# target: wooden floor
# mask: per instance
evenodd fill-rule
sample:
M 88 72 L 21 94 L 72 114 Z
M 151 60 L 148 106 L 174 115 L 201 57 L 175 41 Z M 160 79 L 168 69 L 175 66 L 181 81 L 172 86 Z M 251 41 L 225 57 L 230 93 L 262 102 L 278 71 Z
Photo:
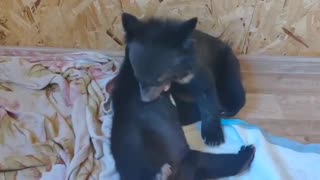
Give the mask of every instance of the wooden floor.
M 305 143 L 320 143 L 320 58 L 275 57 L 263 57 L 241 57 L 241 62 L 243 78 L 247 93 L 247 103 L 244 109 L 239 113 L 238 117 L 251 123 L 257 124 L 273 134 L 287 137 Z

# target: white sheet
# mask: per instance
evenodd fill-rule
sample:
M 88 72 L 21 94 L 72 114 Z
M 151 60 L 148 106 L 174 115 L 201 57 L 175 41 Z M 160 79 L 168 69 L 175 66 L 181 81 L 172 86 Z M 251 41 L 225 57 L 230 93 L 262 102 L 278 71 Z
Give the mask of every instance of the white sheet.
M 190 146 L 195 149 L 207 152 L 223 153 L 232 152 L 237 152 L 242 145 L 253 144 L 256 148 L 256 155 L 250 170 L 238 176 L 226 178 L 223 179 L 242 180 L 306 180 L 310 179 L 311 180 L 320 179 L 320 145 L 312 144 L 314 145 L 305 145 L 284 138 L 276 137 L 266 133 L 258 127 L 246 123 L 246 122 L 236 119 L 232 120 L 225 120 L 223 121 L 226 138 L 226 143 L 218 147 L 214 148 L 208 147 L 202 142 L 200 133 L 200 123 L 188 126 L 184 128 Z

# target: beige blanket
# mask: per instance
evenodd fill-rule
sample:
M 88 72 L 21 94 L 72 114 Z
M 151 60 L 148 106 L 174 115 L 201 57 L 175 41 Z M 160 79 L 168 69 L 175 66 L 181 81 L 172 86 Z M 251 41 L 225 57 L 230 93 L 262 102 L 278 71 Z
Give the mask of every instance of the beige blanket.
M 59 179 L 118 179 L 114 169 L 114 163 L 111 157 L 109 147 L 110 115 L 108 99 L 109 95 L 105 88 L 108 83 L 115 75 L 118 64 L 105 54 L 93 52 L 69 52 L 49 51 L 0 49 L 0 180 Z

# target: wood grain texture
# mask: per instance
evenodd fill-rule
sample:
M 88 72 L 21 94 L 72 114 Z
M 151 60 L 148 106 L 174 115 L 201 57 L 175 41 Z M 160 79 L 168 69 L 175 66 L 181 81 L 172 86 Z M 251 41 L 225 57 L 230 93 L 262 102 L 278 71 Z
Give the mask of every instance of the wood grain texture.
M 275 135 L 287 137 L 305 143 L 320 143 L 320 58 L 288 57 L 274 57 L 270 56 L 262 57 L 254 57 L 240 57 L 241 60 L 242 74 L 245 86 L 248 93 L 246 106 L 237 116 L 237 117 L 262 127 L 267 131 Z
M 198 17 L 199 21 L 197 28 L 215 36 L 219 37 L 232 46 L 237 54 L 252 54 L 310 56 L 320 56 L 320 0 L 202 0 L 0 0 L 0 45 L 21 46 L 32 46 L 74 48 L 84 48 L 110 50 L 120 50 L 124 48 L 123 33 L 121 22 L 121 12 L 128 12 L 142 18 L 146 18 L 151 16 L 168 17 L 183 19 Z

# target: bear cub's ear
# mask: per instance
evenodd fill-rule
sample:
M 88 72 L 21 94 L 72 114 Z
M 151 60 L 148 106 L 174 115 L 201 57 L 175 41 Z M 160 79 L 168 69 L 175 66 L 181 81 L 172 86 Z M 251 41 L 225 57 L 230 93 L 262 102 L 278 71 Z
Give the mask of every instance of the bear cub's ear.
M 181 23 L 182 24 L 178 27 L 178 31 L 182 38 L 186 38 L 190 36 L 192 34 L 196 27 L 198 20 L 199 19 L 195 17 L 193 18 L 192 18 Z
M 136 17 L 128 13 L 123 13 L 122 16 L 122 23 L 124 30 L 127 35 L 132 35 L 136 31 L 138 26 L 139 26 L 140 22 Z

